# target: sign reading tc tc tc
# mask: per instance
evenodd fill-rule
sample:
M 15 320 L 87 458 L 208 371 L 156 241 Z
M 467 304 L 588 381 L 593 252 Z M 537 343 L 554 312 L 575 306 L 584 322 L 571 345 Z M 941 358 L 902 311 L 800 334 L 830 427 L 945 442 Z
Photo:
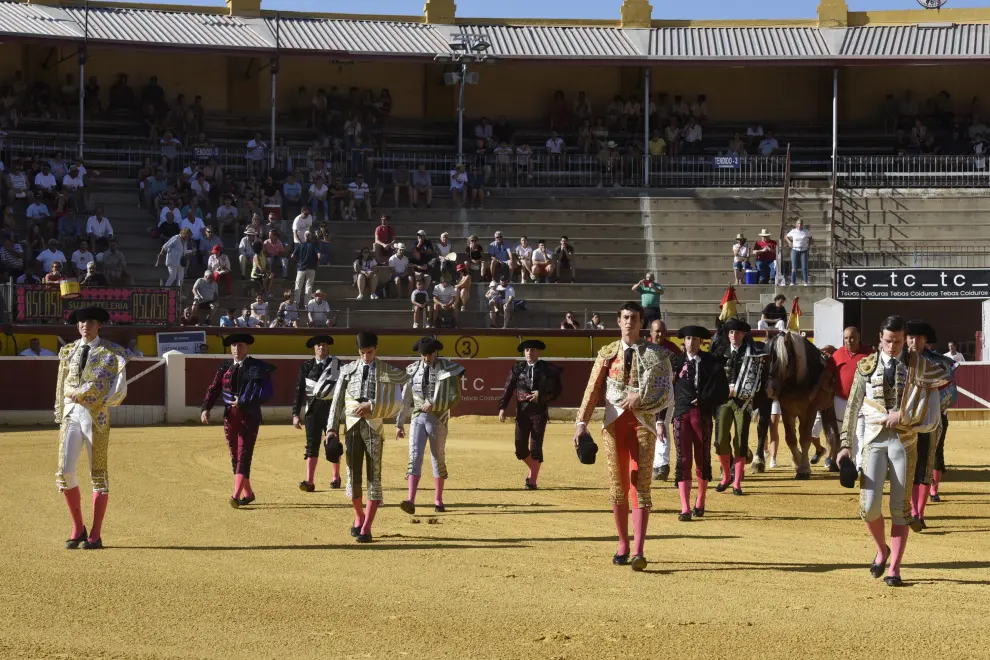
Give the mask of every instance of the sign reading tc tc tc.
M 839 300 L 868 299 L 908 300 L 915 299 L 975 299 L 990 298 L 990 269 L 980 268 L 886 268 L 873 269 L 837 269 L 836 274 L 837 279 L 836 296 Z

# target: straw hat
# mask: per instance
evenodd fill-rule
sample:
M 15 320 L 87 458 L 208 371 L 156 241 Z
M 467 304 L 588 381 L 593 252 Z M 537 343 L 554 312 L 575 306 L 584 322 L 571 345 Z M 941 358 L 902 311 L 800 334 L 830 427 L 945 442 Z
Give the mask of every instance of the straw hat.
M 762 238 L 771 236 L 770 232 L 765 228 L 764 227 L 758 235 L 758 236 Z

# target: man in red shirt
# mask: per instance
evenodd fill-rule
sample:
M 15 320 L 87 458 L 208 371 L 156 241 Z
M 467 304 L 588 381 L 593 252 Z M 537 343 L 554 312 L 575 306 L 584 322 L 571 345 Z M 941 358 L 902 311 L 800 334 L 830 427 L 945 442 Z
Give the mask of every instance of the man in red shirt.
M 653 468 L 653 477 L 655 481 L 667 481 L 670 471 L 670 425 L 673 409 L 673 405 L 667 410 L 656 415 L 656 431 L 658 440 L 656 444 Z M 667 329 L 663 320 L 655 319 L 650 325 L 650 343 L 660 346 L 668 350 L 672 357 L 682 354 L 682 350 L 673 342 L 667 338 Z
M 827 360 L 823 380 L 827 378 L 834 378 L 834 408 L 838 425 L 842 426 L 846 409 L 858 362 L 874 352 L 873 347 L 862 345 L 860 332 L 857 327 L 851 326 L 844 329 L 843 334 L 843 345 Z M 856 437 L 853 441 L 852 453 L 859 467 L 860 461 L 860 443 L 865 430 L 865 421 L 861 416 L 857 426 Z
M 395 229 L 389 225 L 389 219 L 386 214 L 382 214 L 380 221 L 380 225 L 376 227 L 374 234 L 374 255 L 379 264 L 386 264 L 395 251 L 394 245 L 396 237 Z
M 752 254 L 756 259 L 756 264 L 759 275 L 759 284 L 770 284 L 771 272 L 771 266 L 776 259 L 777 245 L 775 241 L 771 240 L 771 235 L 767 229 L 762 229 L 758 236 L 759 238 L 754 247 Z

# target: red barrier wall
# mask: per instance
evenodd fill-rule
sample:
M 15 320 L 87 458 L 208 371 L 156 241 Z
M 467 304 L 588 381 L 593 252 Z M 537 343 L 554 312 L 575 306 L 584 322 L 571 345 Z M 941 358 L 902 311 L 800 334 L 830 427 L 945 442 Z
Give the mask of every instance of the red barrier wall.
M 0 360 L 0 410 L 40 410 L 53 409 L 58 367 L 58 359 L 15 358 Z M 165 367 L 163 365 L 128 386 L 126 405 L 165 405 Z M 160 362 L 154 358 L 137 358 L 128 362 L 126 373 L 128 380 L 153 367 Z
M 954 375 L 959 393 L 957 401 L 952 409 L 985 409 L 989 406 L 973 398 L 966 393 L 969 393 L 986 401 L 990 401 L 990 365 L 980 364 L 968 364 L 964 363 L 957 368 Z

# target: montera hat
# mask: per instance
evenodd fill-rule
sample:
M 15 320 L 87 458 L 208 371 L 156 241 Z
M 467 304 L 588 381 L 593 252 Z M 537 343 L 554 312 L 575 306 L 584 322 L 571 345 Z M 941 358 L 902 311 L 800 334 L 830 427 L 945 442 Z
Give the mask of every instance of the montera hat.
M 443 344 L 434 337 L 423 337 L 413 346 L 413 350 L 423 355 L 426 355 L 437 352 L 443 349 Z
M 249 345 L 253 344 L 255 340 L 253 335 L 246 333 L 238 333 L 229 335 L 223 338 L 223 345 L 225 348 L 237 343 L 244 343 Z
M 313 348 L 319 344 L 324 344 L 332 345 L 334 342 L 333 338 L 328 335 L 318 335 L 314 336 L 307 340 L 306 345 L 307 348 Z
M 711 334 L 709 330 L 701 326 L 695 325 L 688 325 L 679 329 L 677 334 L 678 338 L 683 339 L 687 337 L 696 337 L 702 339 L 711 339 Z
M 580 435 L 578 439 L 578 444 L 576 449 L 579 460 L 582 464 L 589 465 L 594 464 L 596 460 L 596 455 L 599 448 L 588 431 L 584 430 Z
M 356 337 L 357 345 L 359 349 L 377 347 L 378 343 L 378 336 L 374 333 L 366 331 L 360 331 Z
M 847 456 L 841 459 L 838 463 L 840 484 L 846 488 L 856 488 L 858 477 L 858 471 L 853 460 Z
M 919 319 L 906 321 L 906 335 L 922 335 L 926 337 L 926 341 L 933 344 L 937 342 L 936 335 L 934 330 L 931 325 L 924 321 Z
M 518 352 L 522 352 L 526 349 L 534 349 L 545 350 L 546 346 L 544 342 L 534 339 L 529 339 L 531 340 L 526 340 L 520 343 L 517 348 Z
M 335 437 L 328 437 L 324 441 L 324 447 L 326 459 L 331 463 L 335 463 L 339 461 L 344 452 L 344 448 L 341 442 Z
M 109 313 L 104 308 L 93 306 L 88 307 L 84 307 L 73 310 L 67 321 L 71 324 L 92 320 L 104 324 L 108 322 L 110 318 Z
M 745 332 L 750 332 L 752 326 L 738 318 L 730 318 L 723 326 L 726 331 L 731 331 L 733 330 Z

